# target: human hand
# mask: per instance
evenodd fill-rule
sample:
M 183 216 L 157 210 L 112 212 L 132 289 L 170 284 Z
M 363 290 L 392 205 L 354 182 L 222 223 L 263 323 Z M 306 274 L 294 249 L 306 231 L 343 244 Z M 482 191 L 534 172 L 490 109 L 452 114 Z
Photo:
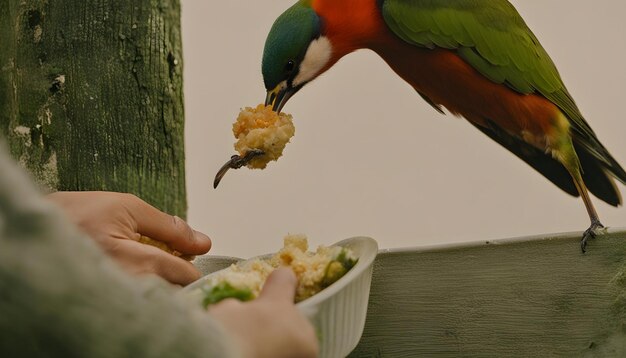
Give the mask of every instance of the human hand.
M 227 299 L 209 308 L 209 313 L 222 324 L 226 331 L 230 333 L 240 348 L 243 357 L 248 358 L 298 358 L 317 357 L 319 349 L 317 338 L 312 325 L 297 309 L 293 303 L 297 284 L 296 276 L 291 269 L 281 268 L 273 272 L 268 278 L 259 297 L 252 301 L 243 303 L 235 299 Z
M 127 271 L 134 274 L 156 274 L 173 283 L 183 285 L 189 284 L 200 277 L 200 273 L 191 263 L 155 247 L 137 242 L 143 235 L 163 243 L 182 254 L 189 255 L 205 254 L 211 247 L 211 241 L 207 236 L 194 230 L 180 218 L 164 213 L 131 194 L 107 192 L 56 192 L 46 197 L 64 210 L 70 220 L 91 237 L 113 258 Z

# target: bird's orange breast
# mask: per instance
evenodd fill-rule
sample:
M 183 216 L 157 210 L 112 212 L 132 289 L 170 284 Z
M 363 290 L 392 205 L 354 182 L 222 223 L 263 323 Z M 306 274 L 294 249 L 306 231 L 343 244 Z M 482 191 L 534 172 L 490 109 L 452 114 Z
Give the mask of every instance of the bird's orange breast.
M 493 82 L 481 74 L 451 50 L 420 48 L 406 43 L 389 32 L 387 37 L 371 46 L 390 66 L 396 73 L 421 93 L 425 95 L 435 103 L 442 105 L 454 114 L 461 115 L 470 121 L 480 125 L 485 125 L 487 120 L 493 123 L 510 134 L 520 138 L 544 150 L 548 146 L 551 136 L 560 134 L 565 129 L 557 106 L 539 94 L 522 94 L 505 85 Z
M 341 57 L 358 49 L 368 47 L 369 42 L 387 28 L 386 27 L 375 0 L 312 0 L 312 7 L 323 20 L 323 33 L 332 41 L 334 52 L 337 57 Z
M 477 124 L 484 125 L 486 118 L 511 134 L 522 138 L 539 147 L 545 147 L 547 139 L 556 129 L 563 130 L 558 109 L 554 104 L 539 94 L 523 95 L 504 85 L 492 82 L 477 71 L 451 50 L 421 48 L 407 43 L 391 32 L 384 21 L 376 0 L 313 0 L 313 7 L 324 20 L 324 30 L 333 45 L 335 56 L 340 57 L 360 48 L 368 48 L 379 54 L 398 75 L 435 103 L 445 106 L 452 113 L 460 115 Z

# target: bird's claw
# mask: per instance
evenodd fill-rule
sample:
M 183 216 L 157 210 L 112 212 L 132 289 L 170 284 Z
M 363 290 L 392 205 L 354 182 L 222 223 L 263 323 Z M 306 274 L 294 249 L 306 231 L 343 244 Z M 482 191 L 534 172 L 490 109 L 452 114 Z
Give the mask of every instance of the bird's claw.
M 257 157 L 265 154 L 265 152 L 261 150 L 257 149 L 252 149 L 246 153 L 243 157 L 238 155 L 233 155 L 230 160 L 223 165 L 217 173 L 214 180 L 214 188 L 218 188 L 217 187 L 224 176 L 230 169 L 238 169 L 248 164 L 252 160 Z
M 586 253 L 586 249 L 587 245 L 589 239 L 593 239 L 597 236 L 596 230 L 601 229 L 605 228 L 604 227 L 599 221 L 592 221 L 591 225 L 583 234 L 580 245 L 581 245 L 581 249 L 582 253 Z

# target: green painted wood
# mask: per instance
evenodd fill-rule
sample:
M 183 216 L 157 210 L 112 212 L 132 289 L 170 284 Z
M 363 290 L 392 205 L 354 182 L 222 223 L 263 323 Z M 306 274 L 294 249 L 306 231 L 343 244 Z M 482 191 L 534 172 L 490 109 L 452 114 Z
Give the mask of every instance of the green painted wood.
M 13 156 L 30 171 L 42 186 L 51 190 L 108 190 L 134 193 L 163 210 L 184 217 L 187 210 L 184 169 L 184 126 L 182 74 L 182 42 L 180 30 L 180 0 L 134 0 L 130 1 L 96 0 L 1 0 L 0 6 L 0 131 L 7 139 Z
M 362 341 L 349 357 L 626 357 L 626 230 L 617 230 L 591 241 L 588 254 L 581 254 L 579 246 L 579 234 L 524 240 L 499 241 L 474 245 L 380 252 L 375 264 L 367 321 Z

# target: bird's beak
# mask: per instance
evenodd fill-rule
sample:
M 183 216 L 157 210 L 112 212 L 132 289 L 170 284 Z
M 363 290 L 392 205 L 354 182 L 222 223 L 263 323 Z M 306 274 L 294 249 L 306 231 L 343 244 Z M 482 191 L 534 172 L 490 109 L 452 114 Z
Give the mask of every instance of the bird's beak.
M 265 103 L 266 106 L 271 105 L 273 110 L 279 114 L 287 102 L 294 94 L 298 92 L 301 87 L 292 87 L 286 86 L 283 82 L 276 87 L 276 88 L 272 90 L 267 92 Z

